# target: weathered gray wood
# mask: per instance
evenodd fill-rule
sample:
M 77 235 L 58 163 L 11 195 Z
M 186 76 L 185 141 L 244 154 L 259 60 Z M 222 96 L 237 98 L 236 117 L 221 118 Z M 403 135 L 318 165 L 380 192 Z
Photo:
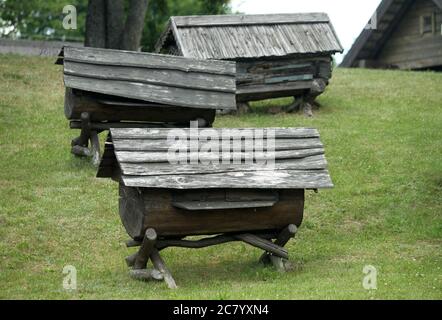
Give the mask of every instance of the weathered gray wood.
M 69 61 L 93 64 L 101 64 L 119 66 L 127 66 L 163 69 L 176 70 L 180 70 L 184 72 L 201 72 L 210 74 L 235 75 L 236 71 L 235 63 L 226 61 L 209 61 L 199 60 L 167 55 L 161 55 L 149 53 L 143 53 L 128 51 L 93 48 L 82 48 L 64 47 L 64 60 Z
M 91 144 L 91 148 L 92 162 L 95 167 L 98 167 L 100 163 L 100 144 L 98 135 L 97 131 L 93 130 L 92 129 L 90 138 Z
M 320 136 L 317 129 L 309 128 L 228 128 L 220 129 L 212 128 L 216 130 L 221 138 L 223 133 L 229 132 L 236 136 L 238 135 L 235 133 L 244 134 L 245 130 L 264 130 L 264 138 L 266 132 L 270 130 L 274 131 L 276 139 L 293 139 L 317 138 Z M 172 130 L 176 132 L 174 129 L 160 128 L 142 128 L 124 129 L 116 128 L 111 130 L 112 139 L 158 139 L 163 140 L 167 139 Z M 193 129 L 180 129 L 187 135 L 188 139 L 197 137 L 204 128 Z M 192 133 L 196 132 L 196 136 Z
M 77 62 L 65 61 L 64 66 L 64 74 L 73 76 L 91 78 L 103 80 L 112 80 L 134 82 L 147 84 L 182 88 L 235 93 L 235 78 L 228 75 L 211 75 L 204 73 L 187 73 L 179 70 L 161 69 L 151 69 L 136 67 L 115 66 L 86 64 Z
M 163 275 L 164 280 L 170 289 L 176 289 L 177 287 L 176 283 L 161 257 L 157 249 L 153 249 L 152 253 L 151 253 L 150 257 L 156 269 L 162 273 Z
M 209 15 L 205 16 L 185 16 L 181 17 L 177 16 L 171 18 L 172 22 L 178 27 L 192 27 L 207 26 L 205 27 L 240 25 L 264 25 L 268 24 L 272 25 L 277 24 L 308 23 L 329 23 L 329 17 L 323 13 L 301 13 L 299 14 L 270 14 L 248 15 L 231 15 L 213 16 Z
M 270 252 L 274 255 L 285 259 L 288 259 L 288 254 L 287 250 L 275 244 L 268 240 L 264 239 L 252 234 L 242 234 L 238 235 L 235 235 L 236 238 L 251 245 L 264 250 L 268 252 Z
M 189 153 L 191 152 L 177 154 L 177 159 L 179 159 L 181 163 L 190 163 L 190 159 L 197 159 L 201 162 L 217 161 L 221 162 L 222 160 L 229 161 L 236 159 L 241 161 L 248 160 L 252 165 L 252 160 L 255 161 L 267 160 L 270 156 L 276 160 L 287 159 L 297 159 L 324 154 L 324 148 L 311 148 L 313 149 L 290 150 L 270 152 L 235 152 L 233 151 L 229 154 L 219 152 L 218 154 L 209 152 Z M 167 162 L 172 158 L 167 152 L 143 152 L 135 151 L 131 152 L 125 151 L 119 151 L 117 154 L 117 158 L 119 162 L 134 163 L 162 163 Z M 241 167 L 241 163 L 237 166 Z
M 90 125 L 91 130 L 107 130 L 110 128 L 148 128 L 169 127 L 173 124 L 174 127 L 189 127 L 189 122 L 199 118 L 204 118 L 209 124 L 213 123 L 216 111 L 213 109 L 189 108 L 184 109 L 180 107 L 149 103 L 142 101 L 133 102 L 121 101 L 121 98 L 115 101 L 115 97 L 108 96 L 108 99 L 102 100 L 84 92 L 77 92 L 78 94 L 71 93 L 72 89 L 67 89 L 65 101 L 65 115 L 67 119 L 73 120 L 70 124 L 70 129 L 81 129 L 81 122 L 75 119 L 79 119 L 82 112 L 87 112 L 91 114 L 92 123 Z
M 346 55 L 341 66 L 346 67 L 377 68 L 383 68 L 416 69 L 436 67 L 442 65 L 442 55 L 440 54 L 442 46 L 442 39 L 440 36 L 440 28 L 437 28 L 440 24 L 442 13 L 441 6 L 438 7 L 439 0 L 427 1 L 400 1 L 386 0 L 381 2 L 376 11 L 377 25 L 376 29 L 364 29 L 356 40 L 353 46 Z M 422 34 L 421 25 L 421 19 L 423 15 L 432 15 L 437 12 L 435 27 L 433 32 Z
M 143 231 L 148 228 L 155 228 L 159 237 L 180 237 L 194 235 L 211 235 L 223 233 L 242 233 L 247 232 L 254 233 L 258 231 L 269 232 L 280 230 L 290 224 L 300 225 L 302 221 L 304 200 L 304 189 L 290 190 L 278 190 L 279 200 L 273 207 L 265 208 L 250 208 L 223 210 L 191 211 L 186 211 L 173 207 L 174 193 L 180 191 L 174 191 L 163 189 L 157 189 L 143 188 L 143 205 L 145 217 L 144 222 L 144 227 L 135 238 L 138 239 L 143 237 Z M 208 195 L 206 199 L 210 199 L 213 192 L 217 193 L 217 190 L 206 189 L 204 190 L 195 190 L 195 192 L 205 191 Z M 242 189 L 231 190 L 241 193 L 245 190 L 243 186 Z M 131 211 L 126 211 L 124 215 L 131 215 Z M 183 190 L 187 193 L 190 190 Z
M 135 262 L 137 258 L 138 252 L 137 252 L 133 254 L 125 258 L 125 259 L 127 266 L 132 268 L 135 264 Z
M 125 186 L 136 187 L 169 188 L 173 189 L 228 188 L 281 189 L 308 189 L 329 188 L 333 187 L 329 174 L 327 170 L 304 171 L 296 170 L 282 170 L 278 171 L 242 172 L 234 172 L 210 174 L 177 175 L 155 176 L 121 176 Z
M 158 280 L 156 281 L 164 280 L 163 274 L 157 270 L 155 269 L 133 269 L 129 271 L 129 275 L 134 279 L 136 280 L 143 281 Z
M 243 86 L 238 86 L 236 94 L 240 96 L 242 95 L 246 96 L 249 95 L 249 96 L 253 95 L 262 94 L 266 92 L 295 92 L 299 90 L 310 90 L 312 81 L 297 81 L 293 82 L 274 84 L 251 85 Z
M 145 231 L 145 235 L 136 257 L 133 268 L 136 269 L 145 269 L 150 255 L 154 249 L 157 238 L 157 235 L 154 229 L 150 228 Z
M 319 170 L 327 168 L 327 162 L 324 155 L 318 155 L 299 159 L 279 160 L 275 161 L 274 167 L 268 167 L 260 165 L 241 165 L 241 166 L 230 164 L 210 164 L 202 166 L 200 165 L 180 165 L 182 164 L 172 165 L 168 163 L 133 163 L 119 162 L 123 175 L 148 176 L 175 175 L 175 174 L 218 173 L 240 171 L 244 172 L 261 170 L 262 171 L 285 170 Z
M 296 225 L 292 224 L 290 224 L 280 232 L 274 243 L 279 246 L 283 247 L 288 243 L 290 239 L 294 237 L 297 231 L 297 229 Z M 274 264 L 277 269 L 280 269 L 281 265 L 283 265 L 282 261 L 278 261 L 277 259 L 271 259 L 271 254 L 267 252 L 265 252 L 260 258 L 260 262 L 267 264 L 271 262 Z
M 71 153 L 77 156 L 82 157 L 88 157 L 92 156 L 91 150 L 89 148 L 80 146 L 78 145 L 73 145 L 71 149 Z
M 183 147 L 183 143 L 182 141 L 156 140 L 156 141 L 141 139 L 122 139 L 114 138 L 113 142 L 116 148 L 120 151 L 148 151 L 152 152 L 157 151 L 166 151 L 166 152 L 172 148 Z M 291 150 L 323 148 L 323 145 L 319 139 L 320 138 L 311 138 L 305 139 L 299 138 L 301 139 L 276 139 L 273 146 L 275 151 Z M 263 149 L 267 151 L 268 139 L 263 139 Z M 245 151 L 247 147 L 243 140 L 240 145 L 240 150 Z M 207 142 L 205 141 L 198 140 L 198 150 L 200 147 Z M 236 145 L 231 141 L 227 144 L 231 150 Z M 187 141 L 184 145 L 188 147 L 190 143 Z
M 126 245 L 128 248 L 140 246 L 142 242 L 142 241 L 135 240 L 133 239 L 129 239 L 131 240 L 126 241 Z M 136 256 L 137 253 L 133 254 Z
M 128 122 L 93 122 L 95 123 L 91 123 L 91 129 L 96 130 L 108 130 L 111 128 L 132 128 L 136 127 L 143 128 L 153 128 L 158 127 L 158 124 L 150 123 Z M 72 120 L 74 121 L 70 121 L 70 129 L 81 129 L 81 125 L 80 121 Z
M 170 239 L 160 240 L 157 242 L 157 246 L 158 250 L 162 250 L 169 247 L 177 247 L 197 249 L 218 245 L 230 242 L 243 241 L 232 235 L 223 234 L 215 236 L 201 239 L 197 240 L 176 240 Z M 270 240 L 275 237 L 275 234 L 269 233 L 264 234 L 256 234 L 256 236 L 263 239 Z
M 124 185 L 121 182 L 119 185 L 119 212 L 121 220 L 125 228 L 128 233 L 132 238 L 143 237 L 144 209 L 143 201 L 142 196 L 140 192 L 137 188 L 131 188 Z
M 245 208 L 259 208 L 272 207 L 278 200 L 268 201 L 256 201 L 238 201 L 234 202 L 230 201 L 207 201 L 203 202 L 193 201 L 176 201 L 172 203 L 174 207 L 186 210 L 195 211 L 218 210 L 242 209 Z
M 175 36 L 175 43 L 181 39 L 181 43 L 184 50 L 183 55 L 190 57 L 204 59 L 253 59 L 266 57 L 271 58 L 310 54 L 332 54 L 343 50 L 330 23 L 272 24 L 263 24 L 258 25 L 236 26 L 210 26 L 177 28 L 173 35 L 179 34 L 178 40 Z
M 185 107 L 211 109 L 236 109 L 235 95 L 231 93 L 220 92 L 195 89 L 188 89 L 173 87 L 168 87 L 157 85 L 135 82 L 112 80 L 94 79 L 86 78 L 79 76 L 65 75 L 64 78 L 66 87 L 87 91 L 92 91 L 98 93 L 148 101 L 152 102 Z

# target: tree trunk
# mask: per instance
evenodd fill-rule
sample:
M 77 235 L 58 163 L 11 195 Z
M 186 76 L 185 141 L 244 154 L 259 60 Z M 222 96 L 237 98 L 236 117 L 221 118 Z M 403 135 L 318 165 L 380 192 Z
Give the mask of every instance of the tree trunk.
M 125 25 L 120 44 L 120 49 L 134 51 L 138 51 L 140 47 L 142 33 L 144 26 L 144 21 L 147 10 L 148 4 L 148 0 L 130 0 L 128 12 Z
M 120 49 L 120 39 L 121 41 L 124 25 L 124 0 L 106 0 L 106 48 L 115 49 Z
M 87 15 L 86 24 L 85 47 L 91 47 L 106 48 L 106 5 L 105 0 L 89 0 Z
M 125 11 L 124 10 L 124 0 L 89 0 L 86 24 L 85 46 L 103 48 L 118 49 L 134 51 L 138 51 L 140 46 L 148 4 L 148 0 L 130 0 L 126 21 L 124 22 Z

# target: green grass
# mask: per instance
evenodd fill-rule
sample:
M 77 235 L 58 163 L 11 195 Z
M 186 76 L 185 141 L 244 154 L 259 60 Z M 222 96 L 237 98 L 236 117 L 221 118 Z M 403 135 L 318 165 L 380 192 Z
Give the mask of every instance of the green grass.
M 227 116 L 217 118 L 216 127 L 306 126 L 319 128 L 325 146 L 331 174 L 336 187 L 331 190 L 307 194 L 304 222 L 296 239 L 288 245 L 294 268 L 290 273 L 282 274 L 258 264 L 259 251 L 244 244 L 229 244 L 200 250 L 170 249 L 165 251 L 164 256 L 179 286 L 179 290 L 169 291 L 163 283 L 141 283 L 129 278 L 123 258 L 133 251 L 125 248 L 124 241 L 128 238 L 119 220 L 117 186 L 113 181 L 94 178 L 95 170 L 88 161 L 76 158 L 70 154 L 70 141 L 78 132 L 68 129 L 68 123 L 63 114 L 63 86 L 60 67 L 53 65 L 52 59 L 1 55 L 0 63 L 0 298 L 74 299 L 91 298 L 168 299 L 172 298 L 213 299 L 442 299 L 442 74 L 392 71 L 374 71 L 337 69 L 329 89 L 319 100 L 322 107 L 311 120 L 297 114 L 268 115 L 264 112 L 269 105 L 287 103 L 285 99 L 254 104 L 254 112 L 241 117 Z M 64 265 L 74 265 L 78 271 L 78 290 L 68 293 L 62 287 Z M 362 287 L 364 265 L 374 265 L 378 271 L 378 290 L 368 291 Z

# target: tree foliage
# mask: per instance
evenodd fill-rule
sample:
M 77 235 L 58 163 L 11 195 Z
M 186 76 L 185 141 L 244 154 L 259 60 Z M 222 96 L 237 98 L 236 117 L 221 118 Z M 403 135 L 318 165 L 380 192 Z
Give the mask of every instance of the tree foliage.
M 218 14 L 225 14 L 231 12 L 230 5 L 230 0 L 150 0 L 149 8 L 145 22 L 146 24 L 144 30 L 142 41 L 142 46 L 144 51 L 152 51 L 158 39 L 165 27 L 170 16 L 191 15 Z
M 85 30 L 88 0 L 71 0 L 67 2 L 66 0 L 0 0 L 0 36 L 55 40 L 60 39 L 83 41 L 85 34 Z M 145 22 L 142 41 L 142 49 L 145 51 L 152 51 L 157 40 L 164 29 L 170 16 L 179 15 L 222 14 L 230 12 L 229 4 L 231 0 L 150 0 Z M 77 9 L 77 30 L 67 30 L 63 29 L 62 23 L 64 15 L 62 11 L 65 4 L 73 4 Z
M 71 0 L 68 2 L 64 0 L 0 0 L 0 36 L 17 38 L 46 39 L 53 39 L 82 40 L 85 30 L 85 23 L 88 0 Z M 64 16 L 63 9 L 68 4 L 74 5 L 77 10 L 77 30 L 64 30 L 62 24 Z

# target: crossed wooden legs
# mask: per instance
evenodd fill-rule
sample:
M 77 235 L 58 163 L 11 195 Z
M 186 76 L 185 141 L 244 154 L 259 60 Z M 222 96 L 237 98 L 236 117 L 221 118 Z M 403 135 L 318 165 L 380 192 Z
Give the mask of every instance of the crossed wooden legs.
M 81 115 L 81 131 L 80 136 L 72 140 L 72 147 L 71 151 L 74 155 L 78 156 L 87 157 L 92 157 L 92 161 L 94 166 L 98 166 L 100 162 L 100 148 L 98 134 L 97 130 L 91 130 L 91 126 L 90 117 L 89 113 L 83 112 Z M 89 140 L 91 144 L 91 148 L 89 148 Z
M 177 239 L 163 240 L 158 240 L 156 231 L 150 228 L 146 230 L 144 237 L 142 241 L 134 241 L 132 240 L 127 243 L 127 247 L 139 246 L 138 252 L 126 258 L 127 265 L 132 268 L 130 275 L 134 278 L 140 280 L 164 280 L 171 289 L 178 288 L 171 274 L 160 255 L 159 251 L 168 247 L 202 248 L 223 243 L 235 241 L 242 241 L 265 251 L 259 261 L 265 264 L 273 264 L 279 272 L 285 272 L 288 259 L 288 252 L 284 247 L 292 237 L 294 237 L 297 231 L 297 227 L 292 224 L 285 228 L 277 235 L 274 242 L 269 240 L 275 238 L 275 234 L 239 234 L 221 235 L 194 241 Z M 154 269 L 147 269 L 147 264 L 150 258 L 152 262 Z
M 274 255 L 266 251 L 260 258 L 260 262 L 267 264 L 273 264 L 278 271 L 282 272 L 286 272 L 286 264 L 288 260 Z M 274 243 L 276 245 L 283 247 L 287 244 L 289 240 L 295 236 L 297 231 L 297 226 L 291 224 L 281 231 Z

